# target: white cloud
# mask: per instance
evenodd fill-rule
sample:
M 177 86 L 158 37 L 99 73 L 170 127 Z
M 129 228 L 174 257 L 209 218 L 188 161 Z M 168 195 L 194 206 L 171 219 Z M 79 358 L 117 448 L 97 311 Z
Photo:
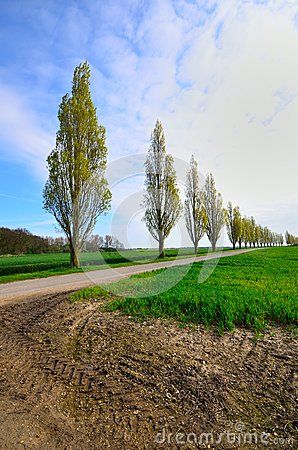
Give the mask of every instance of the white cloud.
M 28 106 L 25 99 L 19 94 L 9 87 L 0 84 L 0 96 L 1 100 L 0 119 L 0 132 L 1 140 L 7 145 L 3 145 L 3 155 L 18 162 L 22 161 L 26 164 L 30 165 L 36 175 L 45 177 L 45 159 L 50 150 L 53 146 L 53 136 L 44 131 L 38 122 L 38 119 Z
M 193 121 L 188 128 L 183 130 L 187 149 L 190 154 L 195 141 L 203 154 L 204 170 L 214 170 L 219 184 L 226 197 L 238 202 L 244 209 L 247 204 L 260 202 L 264 205 L 287 200 L 294 201 L 296 197 L 294 186 L 295 173 L 294 168 L 297 164 L 296 141 L 294 131 L 294 119 L 298 112 L 298 67 L 295 63 L 295 55 L 298 49 L 298 34 L 291 25 L 291 11 L 271 11 L 265 8 L 261 10 L 249 5 L 242 9 L 240 17 L 232 12 L 225 18 L 225 25 L 222 37 L 222 47 L 216 50 L 209 34 L 205 34 L 203 40 L 198 39 L 189 54 L 185 66 L 196 87 L 202 82 L 200 73 L 205 74 L 203 78 L 211 86 L 205 100 L 202 113 L 194 107 L 192 113 Z M 189 104 L 187 94 L 182 93 L 180 98 L 179 113 L 181 122 Z M 197 100 L 199 106 L 203 96 L 197 91 L 196 100 L 192 96 L 192 105 Z M 203 52 L 205 60 L 200 57 Z

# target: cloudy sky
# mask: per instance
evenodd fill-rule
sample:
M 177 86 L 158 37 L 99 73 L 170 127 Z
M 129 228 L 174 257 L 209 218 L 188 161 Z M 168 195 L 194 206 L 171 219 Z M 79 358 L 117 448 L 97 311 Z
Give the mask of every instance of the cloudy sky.
M 258 222 L 278 232 L 284 232 L 286 228 L 297 235 L 298 99 L 298 0 L 224 0 L 220 1 L 178 0 L 81 0 L 76 1 L 2 0 L 0 4 L 0 226 L 25 227 L 38 234 L 55 234 L 54 220 L 42 210 L 42 190 L 47 174 L 44 159 L 53 147 L 57 128 L 57 109 L 62 96 L 69 91 L 74 67 L 87 58 L 92 68 L 92 95 L 98 110 L 99 121 L 107 128 L 110 169 L 112 173 L 114 199 L 112 212 L 98 223 L 97 232 L 103 234 L 119 227 L 128 231 L 128 241 L 133 245 L 149 245 L 144 225 L 140 225 L 139 197 L 142 186 L 142 156 L 147 150 L 151 131 L 158 117 L 164 124 L 168 149 L 182 166 L 194 153 L 202 174 L 212 171 L 225 201 L 231 200 L 239 205 L 244 214 L 254 215 Z M 179 229 L 169 241 L 169 245 L 179 245 Z M 183 191 L 183 176 L 178 177 Z M 124 179 L 126 166 L 129 178 Z

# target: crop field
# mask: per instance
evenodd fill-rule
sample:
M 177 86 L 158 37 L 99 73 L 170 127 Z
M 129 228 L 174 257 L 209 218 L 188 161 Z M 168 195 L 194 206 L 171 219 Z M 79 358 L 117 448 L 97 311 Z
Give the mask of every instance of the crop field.
M 147 249 L 142 249 L 138 250 L 121 250 L 121 253 L 116 251 L 110 252 L 84 252 L 81 256 L 81 262 L 84 269 L 70 269 L 69 253 L 58 253 L 38 254 L 15 256 L 0 256 L 0 283 L 4 283 L 17 280 L 46 277 L 53 275 L 63 274 L 77 272 L 84 270 L 92 270 L 106 268 L 110 266 L 120 266 L 138 263 L 144 263 L 151 262 L 157 258 L 158 254 L 157 250 Z M 189 248 L 181 249 L 167 249 L 165 259 L 169 259 L 178 257 L 193 256 L 193 249 Z M 201 247 L 199 254 L 205 254 L 209 249 Z
M 198 275 L 203 266 L 202 262 L 194 263 L 188 272 L 184 275 L 185 268 L 181 266 L 144 273 L 119 282 L 110 284 L 107 288 L 113 295 L 113 299 L 106 305 L 109 310 L 120 310 L 129 315 L 143 318 L 147 317 L 172 318 L 182 323 L 203 324 L 207 326 L 215 325 L 220 331 L 232 329 L 237 326 L 242 326 L 262 331 L 268 324 L 287 325 L 297 325 L 298 317 L 297 277 L 298 273 L 298 247 L 282 247 L 266 249 L 236 256 L 222 258 L 209 277 L 204 283 L 198 283 Z M 81 291 L 73 295 L 74 301 L 82 298 L 100 296 L 99 287 Z M 163 285 L 173 285 L 168 291 L 163 292 Z M 157 291 L 162 293 L 154 295 Z

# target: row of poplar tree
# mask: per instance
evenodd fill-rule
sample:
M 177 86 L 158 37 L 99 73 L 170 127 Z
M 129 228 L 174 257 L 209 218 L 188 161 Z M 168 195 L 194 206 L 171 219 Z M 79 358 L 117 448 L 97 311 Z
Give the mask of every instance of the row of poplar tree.
M 289 245 L 296 245 L 297 247 L 298 243 L 298 236 L 296 236 L 292 234 L 287 231 L 285 232 L 285 236 L 286 244 Z
M 44 190 L 44 208 L 54 216 L 60 228 L 64 232 L 69 243 L 71 263 L 72 267 L 80 267 L 79 254 L 91 234 L 100 215 L 106 213 L 110 207 L 112 195 L 105 176 L 107 161 L 106 132 L 104 127 L 98 124 L 96 109 L 91 99 L 90 86 L 90 67 L 86 61 L 75 68 L 72 84 L 72 92 L 63 97 L 58 111 L 59 129 L 56 136 L 56 145 L 47 159 L 49 175 Z M 214 251 L 224 224 L 228 226 L 228 233 L 234 248 L 236 243 L 253 246 L 282 244 L 282 237 L 256 224 L 253 218 L 242 217 L 238 207 L 234 207 L 229 203 L 226 210 L 223 206 L 222 196 L 217 191 L 212 174 L 208 174 L 203 188 L 200 187 L 197 161 L 192 157 L 186 179 L 185 203 L 183 208 L 179 193 L 173 157 L 167 153 L 163 128 L 161 122 L 157 121 L 151 137 L 151 143 L 145 164 L 145 188 L 143 205 L 145 212 L 143 219 L 150 233 L 159 242 L 159 255 L 163 258 L 165 241 L 184 211 L 186 226 L 196 253 L 201 238 L 206 233 Z
M 184 209 L 180 199 L 173 159 L 166 151 L 164 131 L 161 122 L 157 120 L 151 139 L 151 144 L 146 161 L 145 202 L 144 200 L 145 213 L 144 220 L 150 233 L 159 243 L 159 255 L 164 257 L 164 242 L 184 211 L 185 220 L 188 233 L 193 244 L 195 253 L 197 253 L 199 242 L 206 232 L 214 252 L 223 227 L 226 223 L 228 235 L 234 249 L 237 243 L 241 249 L 242 244 L 247 247 L 283 245 L 283 235 L 275 233 L 265 227 L 258 225 L 253 217 L 242 217 L 238 206 L 233 206 L 230 201 L 225 209 L 221 194 L 217 191 L 212 173 L 208 174 L 202 188 L 200 183 L 198 165 L 193 155 L 186 176 L 185 198 Z

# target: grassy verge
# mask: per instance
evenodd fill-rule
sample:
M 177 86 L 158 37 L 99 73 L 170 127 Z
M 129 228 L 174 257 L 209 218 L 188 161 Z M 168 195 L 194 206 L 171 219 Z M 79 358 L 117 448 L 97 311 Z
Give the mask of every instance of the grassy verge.
M 298 315 L 297 281 L 298 265 L 298 247 L 289 248 L 273 248 L 221 259 L 208 279 L 204 283 L 198 284 L 198 275 L 204 263 L 195 263 L 181 280 L 181 271 L 186 269 L 180 266 L 142 274 L 108 285 L 106 289 L 115 294 L 115 298 L 106 305 L 109 311 L 120 310 L 124 313 L 141 318 L 150 317 L 173 318 L 183 323 L 203 324 L 207 326 L 215 325 L 220 331 L 233 329 L 236 325 L 262 331 L 268 324 L 287 325 L 297 325 Z M 97 297 L 95 296 L 90 288 L 85 298 Z M 169 289 L 162 293 L 166 283 L 173 286 Z M 157 290 L 161 291 L 159 295 L 151 295 Z M 81 293 L 76 293 L 78 299 Z

